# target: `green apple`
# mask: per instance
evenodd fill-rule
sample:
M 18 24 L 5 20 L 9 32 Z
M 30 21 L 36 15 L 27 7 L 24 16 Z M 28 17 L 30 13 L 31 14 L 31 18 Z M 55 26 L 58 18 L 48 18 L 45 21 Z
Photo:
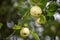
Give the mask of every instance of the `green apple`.
M 29 28 L 22 28 L 20 31 L 20 33 L 21 37 L 25 37 L 24 38 L 28 36 L 29 36 L 30 33 Z
M 46 17 L 44 16 L 39 16 L 41 17 L 37 19 L 36 22 L 36 23 L 41 24 L 45 24 L 46 22 Z
M 42 13 L 42 9 L 38 6 L 33 6 L 30 10 L 30 14 L 35 17 L 39 17 Z

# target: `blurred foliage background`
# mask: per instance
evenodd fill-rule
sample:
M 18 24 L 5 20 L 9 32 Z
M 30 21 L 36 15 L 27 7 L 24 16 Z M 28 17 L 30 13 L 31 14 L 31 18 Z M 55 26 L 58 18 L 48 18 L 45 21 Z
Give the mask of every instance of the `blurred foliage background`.
M 45 40 L 46 35 L 47 36 L 51 37 L 51 40 L 56 40 L 56 36 L 58 36 L 60 39 L 60 2 L 59 4 L 60 1 L 54 0 L 0 0 L 0 40 L 9 40 L 10 37 L 15 35 L 21 38 L 20 33 L 20 31 L 22 27 L 26 27 L 30 29 L 31 34 L 26 38 L 19 39 L 22 40 L 22 39 L 25 40 Z M 40 24 L 36 23 L 36 19 L 38 18 L 36 18 L 32 16 L 31 17 L 30 11 L 31 7 L 35 6 L 35 5 L 39 6 L 42 10 L 42 13 L 45 17 L 47 22 L 44 24 Z M 45 20 L 41 17 L 40 16 L 41 20 Z M 32 37 L 31 35 L 32 33 Z M 31 37 L 30 38 L 30 36 L 31 36 Z

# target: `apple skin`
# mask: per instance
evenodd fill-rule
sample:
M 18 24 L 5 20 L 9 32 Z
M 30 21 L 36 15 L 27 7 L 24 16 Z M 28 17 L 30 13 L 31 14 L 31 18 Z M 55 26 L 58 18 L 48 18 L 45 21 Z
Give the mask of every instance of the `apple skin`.
M 41 16 L 43 17 L 43 20 L 40 19 L 42 18 L 38 18 L 36 21 L 36 23 L 41 24 L 45 24 L 47 22 L 45 16 Z
M 30 14 L 35 17 L 39 17 L 42 13 L 42 9 L 38 6 L 32 6 L 32 8 L 30 10 Z
M 29 28 L 22 28 L 20 31 L 20 33 L 21 37 L 25 37 L 24 38 L 28 36 L 29 36 L 30 33 Z

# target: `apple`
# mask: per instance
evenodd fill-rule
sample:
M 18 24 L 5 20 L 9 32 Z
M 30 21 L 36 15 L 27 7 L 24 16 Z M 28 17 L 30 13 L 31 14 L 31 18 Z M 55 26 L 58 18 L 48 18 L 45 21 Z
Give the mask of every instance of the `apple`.
M 36 20 L 36 23 L 41 24 L 45 24 L 46 23 L 46 19 L 45 16 L 42 16 Z
M 30 10 L 30 14 L 35 17 L 39 17 L 42 13 L 42 9 L 38 6 L 32 6 L 32 8 Z
M 29 36 L 30 33 L 29 28 L 22 28 L 20 31 L 20 33 L 21 37 L 25 37 L 24 38 L 28 36 Z

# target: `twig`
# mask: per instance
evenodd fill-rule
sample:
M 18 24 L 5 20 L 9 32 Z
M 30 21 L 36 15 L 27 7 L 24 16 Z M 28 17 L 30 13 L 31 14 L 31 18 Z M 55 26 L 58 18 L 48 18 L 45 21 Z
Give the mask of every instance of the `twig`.
M 5 39 L 7 39 L 11 37 L 16 31 L 15 29 L 14 32 L 10 35 L 8 35 L 10 36 Z

